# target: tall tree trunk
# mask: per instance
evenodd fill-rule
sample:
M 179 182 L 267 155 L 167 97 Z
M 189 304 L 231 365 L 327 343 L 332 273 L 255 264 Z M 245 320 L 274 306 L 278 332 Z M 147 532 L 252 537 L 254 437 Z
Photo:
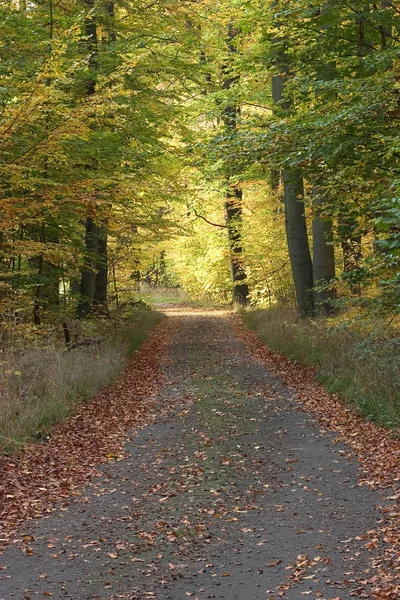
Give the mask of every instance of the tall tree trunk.
M 37 284 L 36 284 L 34 296 L 33 301 L 33 320 L 35 325 L 41 325 L 41 305 L 43 285 L 44 263 L 44 259 L 43 254 L 40 254 L 38 258 Z M 45 223 L 41 223 L 40 228 L 39 239 L 42 244 L 46 244 L 46 228 Z
M 349 282 L 350 289 L 353 295 L 357 296 L 361 296 L 361 284 L 357 275 L 362 255 L 361 248 L 361 236 L 356 236 L 342 241 L 343 261 L 343 268 L 344 274 L 348 275 L 347 279 Z
M 87 216 L 85 224 L 85 251 L 84 266 L 81 274 L 80 289 L 80 296 L 77 307 L 76 314 L 79 319 L 86 317 L 91 313 L 92 309 L 96 284 L 96 278 L 98 234 L 98 229 L 93 217 Z M 97 36 L 97 25 L 94 15 L 90 14 L 85 20 L 85 35 L 87 38 L 86 44 L 90 53 L 88 65 L 89 69 L 88 77 L 86 85 L 86 93 L 88 97 L 95 93 L 96 79 L 98 45 Z M 94 8 L 94 0 L 83 0 L 88 10 Z
M 98 235 L 98 228 L 94 221 L 91 217 L 87 217 L 85 224 L 85 252 L 84 267 L 81 274 L 80 291 L 80 296 L 77 307 L 77 317 L 80 319 L 89 315 L 92 310 L 93 300 L 95 291 Z
M 358 231 L 358 223 L 356 217 L 344 215 L 339 216 L 339 221 L 338 230 L 343 253 L 343 272 L 346 280 L 348 281 L 351 292 L 355 295 L 361 295 L 361 287 L 358 278 L 358 270 L 362 254 L 361 251 L 361 236 Z M 370 10 L 370 6 L 366 3 L 356 18 L 356 23 L 358 27 L 357 54 L 360 59 L 359 63 L 361 71 L 364 68 L 362 59 L 374 50 L 369 43 L 367 37 L 367 21 L 365 16 Z
M 300 316 L 309 316 L 314 313 L 313 290 L 313 271 L 308 239 L 305 215 L 304 199 L 304 188 L 302 174 L 298 169 L 290 171 L 285 169 L 283 173 L 285 220 L 286 233 L 290 262 L 295 289 L 297 310 Z
M 322 192 L 317 188 L 313 188 L 313 206 L 314 212 L 312 228 L 313 238 L 313 281 L 315 302 L 317 310 L 329 314 L 335 312 L 331 302 L 335 297 L 335 291 L 327 287 L 330 281 L 334 279 L 335 275 L 335 257 L 333 241 L 333 235 L 332 220 L 321 216 L 320 212 L 321 208 L 324 204 L 324 197 Z
M 108 255 L 107 251 L 108 241 L 108 227 L 106 222 L 103 225 L 99 226 L 98 231 L 97 254 L 96 269 L 95 288 L 93 302 L 97 312 L 105 316 L 109 315 L 108 306 Z M 105 3 L 105 8 L 108 18 L 107 28 L 109 29 L 108 41 L 110 45 L 116 41 L 116 34 L 114 30 L 114 26 L 115 8 L 114 1 L 109 1 Z
M 55 264 L 46 260 L 44 263 L 44 274 L 45 292 L 43 295 L 44 307 L 51 309 L 58 308 L 60 303 L 60 276 L 61 270 L 59 264 Z M 46 227 L 46 243 L 59 244 L 59 228 L 47 222 Z
M 231 273 L 233 288 L 232 294 L 234 303 L 244 306 L 248 304 L 249 289 L 246 280 L 246 274 L 244 262 L 242 238 L 242 190 L 237 186 L 230 185 L 231 174 L 227 172 L 227 180 L 228 186 L 225 201 L 225 217 L 228 234 L 230 257 Z M 232 133 L 236 130 L 239 110 L 235 104 L 228 104 L 225 108 L 222 114 L 222 119 L 227 132 Z M 222 88 L 229 91 L 237 81 L 237 76 L 230 73 L 231 63 L 229 59 L 224 68 L 224 78 Z M 227 38 L 226 42 L 230 53 L 236 53 L 235 40 L 239 32 L 236 30 L 231 22 L 228 27 Z
M 35 325 L 41 325 L 41 305 L 42 285 L 41 281 L 43 276 L 43 267 L 44 261 L 42 255 L 40 255 L 38 261 L 38 271 L 37 276 L 38 282 L 36 286 L 33 301 L 33 320 Z
M 85 19 L 85 26 L 86 46 L 90 53 L 88 63 L 89 71 L 86 90 L 87 96 L 93 95 L 95 92 L 97 77 L 98 47 L 97 28 L 96 17 L 92 14 Z M 84 3 L 89 10 L 93 9 L 95 5 L 95 0 L 83 0 Z
M 107 297 L 108 285 L 108 265 L 107 242 L 107 225 L 103 225 L 98 230 L 96 254 L 96 272 L 95 276 L 94 303 L 97 312 L 103 314 L 104 316 L 108 315 Z
M 331 314 L 335 311 L 332 302 L 336 295 L 335 290 L 328 287 L 330 281 L 334 279 L 335 275 L 335 253 L 333 241 L 333 228 L 332 217 L 326 215 L 322 216 L 321 211 L 328 203 L 328 198 L 322 187 L 314 185 L 312 193 L 313 217 L 312 229 L 313 239 L 313 275 L 314 297 L 315 304 L 318 311 L 326 314 Z M 320 65 L 317 69 L 317 77 L 322 82 L 330 81 L 337 77 L 336 61 L 329 61 Z M 322 6 L 320 10 L 320 15 L 329 15 L 332 9 L 330 1 L 326 1 Z M 324 91 L 323 84 L 316 92 L 317 97 L 323 97 Z M 322 28 L 323 31 L 329 31 L 329 26 L 325 24 Z
M 115 5 L 114 0 L 107 2 L 105 7 L 108 14 L 110 20 L 109 35 L 109 39 L 110 43 L 114 43 L 117 39 L 115 30 L 114 29 L 115 6 Z
M 338 233 L 342 249 L 343 257 L 343 274 L 344 278 L 349 284 L 352 294 L 357 295 L 361 295 L 361 288 L 358 279 L 358 271 L 362 257 L 361 244 L 361 237 L 357 220 L 351 215 L 343 215 L 339 216 Z
M 228 190 L 225 205 L 226 224 L 227 224 L 230 253 L 231 274 L 233 285 L 233 301 L 238 304 L 243 306 L 247 304 L 249 291 L 246 281 L 246 275 L 243 258 L 242 237 L 242 190 L 234 188 Z
M 385 48 L 389 45 L 391 45 L 392 35 L 392 29 L 390 25 L 385 25 L 380 27 L 381 41 L 381 48 Z M 380 7 L 382 11 L 384 11 L 389 8 L 390 8 L 391 4 L 390 0 L 381 0 Z
M 301 171 L 297 169 L 283 169 L 282 174 L 284 193 L 285 221 L 287 242 L 296 298 L 297 311 L 300 316 L 309 316 L 314 313 L 313 288 L 313 270 L 309 246 L 304 201 L 304 185 Z M 274 102 L 286 113 L 290 109 L 291 103 L 284 95 L 285 80 L 289 72 L 285 54 L 281 49 L 277 54 L 276 66 L 279 73 L 272 78 L 272 93 Z M 283 38 L 276 38 L 274 43 L 281 43 Z
M 358 27 L 358 47 L 357 51 L 360 58 L 364 57 L 373 52 L 373 47 L 368 41 L 366 32 L 368 23 L 365 15 L 370 12 L 370 5 L 366 4 L 360 12 L 356 18 L 356 22 Z

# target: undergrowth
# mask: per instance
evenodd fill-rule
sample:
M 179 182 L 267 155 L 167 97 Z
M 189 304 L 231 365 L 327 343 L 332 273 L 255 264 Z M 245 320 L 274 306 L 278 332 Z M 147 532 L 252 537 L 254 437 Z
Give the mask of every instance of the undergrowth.
M 61 338 L 49 337 L 46 344 L 32 344 L 24 349 L 7 346 L 0 348 L 0 452 L 16 450 L 28 441 L 45 439 L 51 432 L 54 425 L 66 418 L 71 412 L 76 404 L 89 399 L 98 391 L 105 387 L 119 377 L 124 369 L 128 357 L 133 355 L 147 337 L 149 333 L 164 316 L 159 313 L 149 310 L 134 309 L 123 319 L 111 319 L 100 322 L 89 322 L 84 324 L 84 335 L 105 334 L 105 340 L 102 344 L 85 347 L 79 347 L 67 352 Z
M 294 310 L 280 307 L 276 307 L 268 310 L 249 310 L 243 314 L 244 321 L 248 327 L 256 332 L 258 336 L 274 350 L 300 362 L 317 366 L 317 380 L 325 386 L 329 391 L 339 395 L 346 402 L 357 408 L 361 414 L 381 425 L 395 429 L 400 428 L 400 337 L 394 330 L 390 330 L 385 324 L 364 322 L 358 319 L 328 318 L 320 318 L 312 320 L 297 320 Z

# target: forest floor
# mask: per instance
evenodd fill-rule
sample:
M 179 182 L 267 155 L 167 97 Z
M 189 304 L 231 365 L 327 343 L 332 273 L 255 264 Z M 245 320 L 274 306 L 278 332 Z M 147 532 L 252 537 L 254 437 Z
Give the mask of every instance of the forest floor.
M 51 596 L 56 600 L 123 599 L 183 600 L 187 599 L 264 600 L 283 599 L 344 600 L 351 598 L 399 599 L 398 531 L 399 515 L 397 506 L 400 462 L 400 443 L 386 431 L 365 422 L 312 382 L 310 371 L 269 351 L 230 312 L 171 307 L 166 309 L 169 318 L 162 322 L 137 354 L 123 378 L 57 428 L 48 444 L 31 446 L 15 457 L 0 460 L 0 516 L 1 534 L 0 599 L 26 600 Z

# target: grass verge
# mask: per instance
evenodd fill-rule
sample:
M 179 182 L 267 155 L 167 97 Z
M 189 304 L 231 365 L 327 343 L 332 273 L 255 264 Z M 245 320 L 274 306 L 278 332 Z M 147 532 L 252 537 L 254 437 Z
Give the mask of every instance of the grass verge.
M 22 351 L 3 350 L 0 355 L 0 452 L 8 452 L 16 450 L 29 441 L 45 439 L 51 432 L 54 425 L 66 418 L 71 412 L 76 404 L 87 400 L 120 376 L 125 367 L 127 359 L 134 354 L 151 331 L 163 318 L 162 314 L 149 310 L 134 310 L 125 321 L 103 321 L 101 333 L 107 333 L 107 341 L 98 346 L 77 348 L 69 352 L 64 348 L 53 344 L 47 347 L 30 347 Z
M 318 367 L 316 379 L 330 391 L 337 394 L 371 420 L 390 428 L 396 429 L 400 428 L 400 337 L 377 324 L 373 327 L 361 326 L 359 322 L 341 322 L 337 319 L 320 318 L 315 320 L 297 321 L 294 310 L 277 307 L 267 310 L 249 310 L 242 315 L 246 325 L 274 350 L 300 362 Z

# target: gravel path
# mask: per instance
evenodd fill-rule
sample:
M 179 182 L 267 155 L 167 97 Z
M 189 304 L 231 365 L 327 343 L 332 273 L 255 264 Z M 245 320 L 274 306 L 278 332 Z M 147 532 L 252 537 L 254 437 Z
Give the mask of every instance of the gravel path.
M 384 501 L 380 494 L 358 485 L 358 465 L 343 444 L 336 443 L 333 435 L 320 431 L 316 422 L 300 409 L 292 393 L 250 356 L 234 334 L 230 315 L 221 311 L 201 311 L 171 308 L 167 311 L 177 326 L 164 360 L 165 385 L 159 394 L 160 417 L 150 426 L 132 433 L 127 447 L 129 458 L 105 465 L 100 476 L 63 510 L 54 511 L 47 518 L 26 523 L 16 542 L 2 555 L 4 566 L 0 574 L 0 599 L 26 600 L 51 596 L 56 600 L 76 600 L 120 598 L 170 600 L 221 598 L 228 600 L 285 600 L 372 598 L 362 580 L 371 576 L 370 559 L 373 553 L 365 533 L 376 527 L 380 514 L 375 508 Z

